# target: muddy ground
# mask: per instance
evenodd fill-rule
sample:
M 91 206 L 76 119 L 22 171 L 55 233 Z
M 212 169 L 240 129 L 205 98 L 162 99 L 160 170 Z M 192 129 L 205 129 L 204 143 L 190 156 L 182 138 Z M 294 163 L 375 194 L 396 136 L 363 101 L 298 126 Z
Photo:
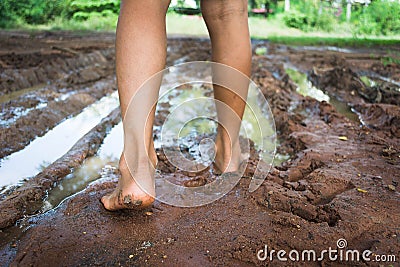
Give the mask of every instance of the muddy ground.
M 230 266 L 400 266 L 400 201 L 399 197 L 400 165 L 400 67 L 394 64 L 384 65 L 382 61 L 389 51 L 399 51 L 399 47 L 378 47 L 338 49 L 330 47 L 290 47 L 254 40 L 253 79 L 260 88 L 270 104 L 275 120 L 280 145 L 278 153 L 289 155 L 290 159 L 274 167 L 258 190 L 250 194 L 248 187 L 257 159 L 254 149 L 244 177 L 234 189 L 221 199 L 205 206 L 193 208 L 178 208 L 157 202 L 147 211 L 110 213 L 99 202 L 99 198 L 113 189 L 119 172 L 111 168 L 102 178 L 66 199 L 55 208 L 43 213 L 38 208 L 45 199 L 48 191 L 88 157 L 95 154 L 108 129 L 117 123 L 115 112 L 105 119 L 89 134 L 79 141 L 77 148 L 24 184 L 4 189 L 0 196 L 0 262 L 2 266 L 90 266 L 94 265 L 205 266 L 223 265 Z M 0 98 L 2 106 L 0 132 L 0 158 L 8 156 L 24 147 L 37 137 L 45 134 L 63 120 L 77 114 L 85 107 L 116 90 L 114 68 L 113 33 L 75 34 L 60 32 L 50 32 L 30 34 L 22 32 L 1 32 L 0 37 Z M 372 250 L 371 260 L 377 255 L 396 256 L 396 262 L 330 261 L 328 257 L 316 261 L 280 262 L 274 253 L 274 261 L 257 259 L 257 252 L 267 245 L 269 249 L 291 251 L 335 249 L 340 238 L 347 240 L 347 249 Z M 189 61 L 210 59 L 210 45 L 207 39 L 169 38 L 167 65 Z M 348 111 L 340 112 L 330 103 L 299 94 L 295 83 L 286 72 L 286 67 L 307 74 L 308 80 L 331 98 L 347 105 Z M 161 176 L 186 175 L 170 167 L 162 152 L 158 151 Z M 191 186 L 212 178 L 200 173 L 198 177 L 187 177 Z M 349 119 L 351 111 L 358 119 Z M 365 79 L 373 80 L 369 85 Z

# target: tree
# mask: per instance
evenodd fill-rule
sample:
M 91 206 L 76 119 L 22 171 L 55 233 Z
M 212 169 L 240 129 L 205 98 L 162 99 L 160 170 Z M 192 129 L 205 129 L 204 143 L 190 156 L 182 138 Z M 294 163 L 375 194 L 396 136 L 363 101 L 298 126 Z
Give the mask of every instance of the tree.
M 350 21 L 351 15 L 351 4 L 352 6 L 351 0 L 347 0 L 347 3 L 346 16 L 347 21 Z
M 285 9 L 284 7 L 285 12 L 289 11 L 290 9 L 290 0 L 285 0 Z

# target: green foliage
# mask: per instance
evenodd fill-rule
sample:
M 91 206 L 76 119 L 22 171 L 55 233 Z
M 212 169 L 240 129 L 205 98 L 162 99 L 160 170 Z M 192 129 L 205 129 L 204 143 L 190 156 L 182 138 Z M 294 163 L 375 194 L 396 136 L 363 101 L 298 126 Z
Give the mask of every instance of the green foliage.
M 75 0 L 71 2 L 70 8 L 70 12 L 73 14 L 78 13 L 76 12 L 89 13 L 95 12 L 102 13 L 103 11 L 107 11 L 110 13 L 118 14 L 120 5 L 120 0 Z
M 268 1 L 270 5 L 271 6 L 269 7 L 274 6 L 276 5 L 275 1 L 258 0 L 249 0 L 248 3 L 249 1 L 250 8 L 260 8 L 265 7 L 265 5 Z
M 299 29 L 302 30 L 307 30 L 308 28 L 309 23 L 308 19 L 306 15 L 296 10 L 292 10 L 284 14 L 283 18 L 286 26 Z
M 304 31 L 317 30 L 327 31 L 328 32 L 333 30 L 336 23 L 338 23 L 338 18 L 336 18 L 334 14 L 335 10 L 328 5 L 324 2 L 309 0 L 305 0 L 303 1 L 299 1 L 292 6 L 292 10 L 284 14 L 283 18 L 286 26 L 299 29 Z
M 351 8 L 353 9 L 351 24 L 349 26 L 355 35 L 381 35 L 400 34 L 400 3 L 397 1 L 375 0 L 369 6 L 355 5 Z M 291 0 L 292 4 L 291 11 L 284 14 L 283 18 L 285 25 L 305 31 L 320 30 L 328 32 L 334 30 L 334 25 L 345 21 L 345 2 L 338 9 L 333 7 L 329 1 L 323 1 L 309 0 L 299 1 Z
M 50 1 L 46 0 L 1 0 L 2 2 L 0 6 L 0 27 L 10 27 L 16 24 L 20 23 L 37 24 L 41 24 L 53 19 L 56 17 L 64 15 L 67 9 L 70 2 L 69 0 L 54 0 Z
M 356 27 L 355 34 L 373 34 L 377 35 L 381 34 L 385 35 L 396 34 L 400 34 L 400 5 L 397 1 L 391 2 L 378 0 L 380 1 L 374 1 L 370 6 L 362 8 L 353 14 L 352 22 Z
M 9 2 L 11 1 L 3 0 L 2 4 L 0 6 L 0 27 L 4 28 L 8 27 L 17 21 L 17 17 L 13 8 L 13 5 Z
M 348 37 L 350 38 L 334 37 L 325 37 L 317 36 L 319 37 L 309 36 L 269 36 L 267 39 L 273 43 L 277 43 L 291 45 L 301 45 L 305 46 L 310 45 L 335 46 L 340 47 L 361 47 L 384 46 L 394 46 L 398 45 L 399 41 L 398 39 L 386 39 L 378 38 L 372 39 L 358 38 Z M 394 58 L 392 54 L 391 58 Z M 400 58 L 400 55 L 397 56 Z
M 69 12 L 72 19 L 79 21 L 83 21 L 87 20 L 92 17 L 105 17 L 112 16 L 119 13 L 120 4 L 120 0 L 73 0 L 70 6 Z
M 72 19 L 80 21 L 88 20 L 92 17 L 105 17 L 117 14 L 119 13 L 120 0 L 1 0 L 0 9 L 0 28 L 16 27 L 14 25 L 29 24 L 34 25 L 41 24 L 45 24 L 57 18 L 63 18 Z
M 338 32 L 358 38 L 370 35 L 400 35 L 400 5 L 399 1 L 379 0 L 373 0 L 368 7 L 358 4 L 352 6 L 352 14 L 350 23 L 346 23 L 346 1 L 344 0 L 335 7 L 334 1 L 320 0 L 291 0 L 291 11 L 283 12 L 284 0 L 249 0 L 249 8 L 264 8 L 267 2 L 276 15 L 269 17 L 265 24 L 275 23 L 276 27 L 281 27 L 288 31 L 287 27 L 294 28 L 287 32 L 296 31 L 311 32 L 316 30 L 326 32 L 342 29 Z M 91 23 L 101 30 L 101 25 L 110 30 L 114 25 L 119 12 L 120 0 L 0 0 L 0 28 L 9 28 L 18 26 L 29 27 L 40 24 L 62 28 L 61 23 L 73 28 L 79 28 L 80 23 L 84 29 L 89 28 Z M 190 3 L 186 0 L 178 0 L 177 6 L 186 7 Z M 260 33 L 266 25 L 260 23 Z M 200 1 L 196 0 L 198 6 Z M 173 11 L 172 7 L 169 12 Z

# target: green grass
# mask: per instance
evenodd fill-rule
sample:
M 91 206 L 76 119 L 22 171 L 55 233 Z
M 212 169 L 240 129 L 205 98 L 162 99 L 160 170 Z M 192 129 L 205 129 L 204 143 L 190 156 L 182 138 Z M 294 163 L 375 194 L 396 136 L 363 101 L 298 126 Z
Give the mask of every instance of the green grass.
M 389 37 L 383 36 L 355 37 L 347 25 L 336 25 L 335 32 L 340 34 L 314 31 L 315 32 L 305 32 L 285 26 L 279 16 L 267 19 L 258 17 L 249 17 L 249 28 L 252 39 L 267 39 L 271 42 L 292 45 L 319 45 L 345 47 L 345 46 L 358 47 L 362 46 L 365 47 L 382 45 L 387 46 L 392 46 L 400 44 L 400 35 Z M 167 14 L 167 31 L 169 35 L 208 36 L 207 29 L 204 22 L 200 16 L 185 16 L 172 13 Z
M 170 35 L 182 35 L 195 36 L 199 36 L 203 37 L 208 36 L 208 32 L 202 17 L 198 16 L 189 16 L 181 15 L 173 13 L 168 13 L 166 19 L 166 23 L 167 33 Z
M 106 17 L 98 16 L 94 16 L 85 21 L 68 20 L 61 18 L 57 18 L 53 21 L 47 24 L 39 25 L 20 24 L 12 30 L 18 29 L 16 30 L 40 31 L 45 30 L 50 31 L 54 30 L 55 31 L 59 30 L 66 31 L 83 31 L 81 32 L 90 31 L 115 31 L 117 23 L 118 15 L 112 15 Z
M 335 31 L 330 33 L 314 31 L 315 32 L 303 32 L 297 29 L 291 28 L 284 25 L 281 14 L 277 15 L 267 19 L 260 17 L 249 17 L 249 25 L 251 37 L 255 39 L 267 39 L 274 43 L 279 43 L 291 45 L 324 45 L 344 47 L 345 46 L 379 46 L 377 45 L 392 46 L 400 44 L 400 35 L 387 37 L 388 36 L 356 36 L 348 25 L 344 24 L 339 25 L 335 25 Z M 81 21 L 67 20 L 59 18 L 45 25 L 27 25 L 23 24 L 17 25 L 17 29 L 34 31 L 47 30 L 93 31 L 115 31 L 117 20 L 117 15 L 111 15 L 106 17 L 98 16 L 94 16 L 85 21 Z M 201 16 L 187 16 L 169 12 L 166 19 L 167 32 L 170 36 L 179 35 L 204 37 L 208 36 L 207 28 Z
M 387 39 L 379 37 L 362 38 L 346 37 L 323 37 L 301 36 L 271 36 L 266 39 L 274 43 L 278 43 L 292 45 L 301 45 L 306 46 L 310 45 L 325 46 L 351 47 L 360 47 L 385 46 L 392 46 L 399 45 L 400 39 Z M 263 37 L 261 38 L 255 38 L 258 39 L 264 39 Z
M 252 38 L 257 39 L 267 39 L 272 42 L 290 45 L 318 45 L 343 47 L 348 46 L 355 47 L 364 46 L 376 46 L 380 45 L 389 46 L 400 45 L 400 35 L 394 36 L 357 36 L 349 25 L 345 24 L 339 24 L 334 26 L 334 31 L 332 32 L 313 31 L 309 32 L 304 32 L 297 29 L 287 27 L 283 22 L 281 14 L 268 19 L 262 18 L 249 18 L 249 27 Z

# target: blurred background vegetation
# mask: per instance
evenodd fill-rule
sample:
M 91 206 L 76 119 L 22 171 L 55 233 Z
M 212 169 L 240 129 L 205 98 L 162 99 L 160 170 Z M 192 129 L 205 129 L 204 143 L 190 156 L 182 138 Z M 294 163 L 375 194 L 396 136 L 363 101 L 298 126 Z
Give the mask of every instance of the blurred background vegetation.
M 250 27 L 253 37 L 292 36 L 348 37 L 373 36 L 384 38 L 391 37 L 400 37 L 400 0 L 285 0 L 281 1 L 275 0 L 249 0 Z M 116 25 L 119 10 L 120 0 L 1 0 L 0 11 L 0 27 L 4 29 L 85 30 L 114 30 Z M 202 35 L 207 33 L 203 23 L 200 23 L 199 0 L 173 0 L 167 16 L 168 27 L 169 33 L 182 34 L 192 34 Z

